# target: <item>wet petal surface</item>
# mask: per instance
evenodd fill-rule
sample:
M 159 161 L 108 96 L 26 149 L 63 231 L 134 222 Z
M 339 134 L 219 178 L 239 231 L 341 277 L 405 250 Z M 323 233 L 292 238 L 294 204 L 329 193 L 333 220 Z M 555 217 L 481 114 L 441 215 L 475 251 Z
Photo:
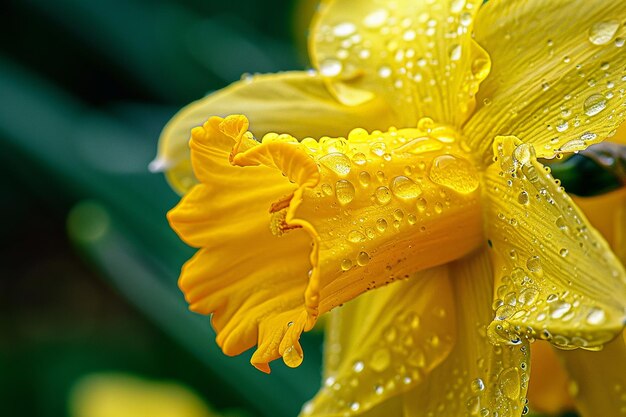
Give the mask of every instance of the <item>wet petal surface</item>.
M 617 1 L 608 2 L 600 0 L 580 2 L 565 0 L 546 1 L 540 0 L 524 1 L 491 0 L 481 8 L 477 18 L 475 28 L 477 42 L 489 52 L 493 63 L 492 73 L 481 86 L 477 100 L 478 108 L 465 127 L 465 133 L 472 143 L 472 147 L 481 151 L 487 160 L 491 157 L 491 139 L 498 135 L 515 135 L 524 142 L 533 144 L 538 156 L 550 158 L 556 154 L 580 150 L 613 134 L 619 125 L 626 117 L 626 50 L 624 45 L 626 37 L 626 3 Z
M 496 287 L 494 306 L 496 318 L 489 329 L 495 343 L 514 344 L 526 338 L 542 338 L 561 348 L 599 348 L 622 331 L 626 314 L 626 273 L 602 236 L 589 224 L 584 216 L 549 173 L 535 158 L 531 147 L 511 137 L 496 138 L 494 149 L 497 161 L 487 169 L 485 179 L 486 199 L 487 236 L 492 247 L 491 254 L 495 269 Z
M 360 103 L 375 97 L 383 97 L 394 110 L 396 123 L 404 127 L 414 127 L 419 119 L 425 116 L 459 127 L 474 108 L 474 96 L 480 83 L 489 73 L 489 57 L 471 38 L 474 17 L 482 1 L 476 0 L 421 1 L 345 0 L 323 2 L 312 29 L 310 44 L 312 60 L 339 99 L 348 104 Z

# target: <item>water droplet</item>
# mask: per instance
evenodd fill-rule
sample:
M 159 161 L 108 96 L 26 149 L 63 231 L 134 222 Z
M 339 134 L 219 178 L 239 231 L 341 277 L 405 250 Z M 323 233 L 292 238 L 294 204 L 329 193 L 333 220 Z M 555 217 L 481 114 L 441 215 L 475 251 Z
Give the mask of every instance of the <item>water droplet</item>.
M 372 369 L 378 372 L 384 371 L 390 364 L 391 360 L 391 356 L 389 351 L 385 348 L 380 348 L 375 350 L 371 356 L 369 364 Z
M 453 13 L 460 13 L 463 9 L 465 6 L 466 0 L 452 0 L 450 4 L 450 11 Z
M 335 36 L 342 37 L 346 37 L 352 35 L 356 30 L 356 25 L 350 22 L 346 22 L 336 25 L 333 29 L 333 33 Z
M 571 308 L 571 304 L 566 302 L 557 302 L 552 305 L 552 310 L 550 314 L 550 316 L 554 319 L 561 319 L 565 314 L 569 312 Z
M 365 187 L 369 186 L 369 185 L 371 182 L 371 176 L 368 172 L 364 171 L 363 171 L 359 173 L 359 181 L 362 186 Z
M 373 29 L 378 28 L 384 24 L 389 16 L 388 10 L 381 8 L 370 13 L 364 18 L 363 23 L 367 28 Z
M 543 272 L 543 270 L 540 257 L 535 255 L 536 256 L 532 256 L 527 260 L 526 265 L 527 269 L 532 273 L 536 274 L 537 275 L 541 275 Z
M 357 263 L 359 266 L 363 266 L 368 264 L 370 260 L 368 253 L 364 252 L 360 252 L 357 257 Z
M 296 347 L 292 345 L 285 350 L 282 355 L 284 363 L 288 366 L 293 368 L 297 367 L 301 364 L 303 360 L 303 356 Z
M 460 17 L 460 21 L 461 25 L 466 27 L 470 25 L 472 21 L 472 16 L 471 14 L 466 12 L 467 13 L 463 13 Z
M 419 212 L 423 212 L 426 210 L 427 206 L 427 201 L 423 198 L 419 198 L 416 205 Z
M 533 288 L 527 288 L 523 290 L 522 290 L 518 298 L 519 302 L 526 305 L 530 305 L 534 304 L 537 300 L 539 295 L 539 291 Z
M 360 408 L 360 404 L 357 402 L 354 402 L 350 403 L 350 410 L 353 411 L 358 411 Z
M 472 396 L 468 401 L 466 407 L 468 412 L 470 416 L 477 416 L 480 410 L 480 397 L 478 396 Z
M 333 59 L 327 59 L 322 61 L 320 65 L 319 71 L 323 76 L 332 77 L 339 75 L 341 72 L 343 67 L 340 61 Z
M 484 390 L 485 389 L 485 385 L 482 379 L 479 378 L 474 380 L 471 383 L 471 388 L 472 392 L 477 393 L 478 393 Z
M 589 28 L 588 38 L 591 43 L 595 45 L 606 45 L 612 40 L 616 33 L 620 25 L 619 20 L 612 20 L 608 21 L 604 21 L 596 23 Z
M 369 133 L 365 129 L 361 128 L 356 128 L 349 132 L 348 139 L 349 141 L 360 142 L 366 141 L 369 137 Z
M 360 153 L 355 153 L 352 157 L 352 161 L 357 165 L 362 166 L 366 164 L 367 162 L 366 156 L 362 153 L 358 152 Z
M 328 195 L 332 195 L 333 194 L 333 190 L 331 186 L 329 184 L 323 183 L 325 184 L 322 184 L 321 188 L 324 193 L 324 194 Z
M 374 388 L 376 394 L 378 395 L 382 395 L 384 392 L 384 387 L 381 385 L 376 385 Z
M 388 66 L 381 66 L 378 70 L 378 75 L 382 78 L 386 78 L 390 77 L 392 73 L 392 69 Z
M 344 205 L 348 204 L 353 201 L 356 191 L 354 185 L 350 181 L 344 180 L 340 180 L 336 182 L 335 191 L 336 197 L 340 204 Z
M 462 49 L 461 45 L 457 44 L 455 44 L 450 48 L 449 52 L 449 56 L 451 61 L 457 61 L 461 59 L 462 53 Z
M 592 308 L 588 314 L 586 319 L 587 323 L 591 324 L 592 325 L 598 325 L 604 323 L 606 319 L 605 311 L 603 309 L 599 308 Z
M 353 265 L 351 260 L 349 259 L 344 259 L 341 264 L 341 269 L 344 271 L 351 269 L 352 265 Z
M 417 223 L 417 218 L 414 214 L 410 214 L 407 216 L 407 220 L 409 224 L 413 225 Z
M 363 371 L 364 367 L 365 366 L 363 361 L 356 361 L 353 366 L 353 368 L 354 372 L 359 373 Z
M 521 392 L 521 380 L 519 370 L 514 367 L 513 368 L 509 368 L 503 371 L 502 372 L 499 377 L 499 381 L 500 387 L 503 393 L 509 398 L 513 400 L 519 400 Z
M 525 205 L 529 203 L 529 196 L 527 192 L 522 190 L 518 196 L 518 200 L 519 204 Z
M 411 179 L 407 177 L 403 176 L 397 176 L 392 180 L 391 189 L 392 193 L 397 197 L 403 199 L 410 199 L 418 197 L 422 192 L 420 186 Z
M 557 131 L 561 133 L 565 131 L 569 128 L 569 123 L 566 121 L 565 120 L 561 120 L 561 121 L 557 123 L 556 128 Z
M 387 153 L 387 148 L 385 143 L 383 142 L 374 142 L 370 147 L 370 151 L 374 154 L 378 156 L 382 156 Z
M 327 168 L 339 175 L 344 176 L 350 173 L 351 167 L 351 161 L 345 154 L 341 153 L 330 153 L 319 158 L 319 162 Z
M 587 116 L 594 116 L 598 114 L 606 108 L 607 102 L 606 98 L 600 94 L 593 94 L 586 99 L 584 103 L 584 111 Z
M 561 248 L 559 252 L 559 254 L 563 257 L 567 257 L 569 253 L 569 250 L 566 248 Z
M 378 203 L 381 204 L 386 204 L 390 202 L 392 196 L 390 191 L 388 187 L 383 186 L 379 186 L 375 191 L 375 197 Z
M 388 225 L 387 221 L 385 219 L 381 218 L 377 220 L 376 225 L 377 230 L 381 233 L 383 233 L 386 229 Z
M 441 203 L 440 202 L 436 202 L 438 203 L 435 203 L 435 211 L 437 214 L 441 214 L 443 210 L 443 207 Z
M 356 230 L 353 230 L 349 232 L 347 237 L 348 241 L 349 241 L 353 243 L 358 243 L 366 241 L 366 236 L 362 233 Z
M 590 141 L 596 139 L 598 135 L 592 132 L 584 132 L 580 137 L 581 140 L 587 142 L 585 141 Z
M 452 155 L 441 155 L 434 159 L 429 174 L 430 179 L 435 183 L 451 189 L 461 194 L 467 194 L 476 190 L 479 185 L 479 178 L 476 170 L 470 162 L 462 158 L 456 157 Z
M 515 160 L 521 165 L 526 165 L 530 162 L 532 155 L 533 151 L 530 145 L 526 143 L 523 143 L 516 147 L 513 153 Z

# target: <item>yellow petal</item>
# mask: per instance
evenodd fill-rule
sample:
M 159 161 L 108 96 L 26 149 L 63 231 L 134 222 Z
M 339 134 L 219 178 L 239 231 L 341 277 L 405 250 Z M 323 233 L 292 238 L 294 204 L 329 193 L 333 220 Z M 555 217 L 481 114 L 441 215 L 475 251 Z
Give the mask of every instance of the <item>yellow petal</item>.
M 568 376 L 556 353 L 554 348 L 547 342 L 543 341 L 536 341 L 531 346 L 532 368 L 528 394 L 529 403 L 532 410 L 537 411 L 551 415 L 557 415 L 565 411 L 573 410 L 574 405 L 569 390 L 569 381 Z
M 573 197 L 573 199 L 587 217 L 591 223 L 604 237 L 624 264 L 626 260 L 626 221 L 626 186 L 615 191 L 592 197 Z
M 578 410 L 583 417 L 610 416 L 618 416 L 626 413 L 626 357 L 626 345 L 624 337 L 618 337 L 606 345 L 602 351 L 596 352 L 579 351 L 561 352 L 560 356 L 565 360 L 565 364 L 571 378 L 570 387 L 570 392 L 573 396 Z
M 150 167 L 154 170 L 164 170 L 171 185 L 176 191 L 182 194 L 197 182 L 191 169 L 188 143 L 191 129 L 202 125 L 211 115 L 224 117 L 231 114 L 245 114 L 250 119 L 252 132 L 259 137 L 269 132 L 279 131 L 302 137 L 309 135 L 346 135 L 353 126 L 361 126 L 372 129 L 391 125 L 391 113 L 382 100 L 374 100 L 360 106 L 352 107 L 342 105 L 328 92 L 320 76 L 303 72 L 290 72 L 286 73 L 254 76 L 231 85 L 189 105 L 177 113 L 164 129 L 160 138 L 157 158 Z
M 482 7 L 475 23 L 476 40 L 490 53 L 494 70 L 481 86 L 477 102 L 479 106 L 465 128 L 465 134 L 470 140 L 473 148 L 480 149 L 487 159 L 491 157 L 491 141 L 497 135 L 515 135 L 523 141 L 534 145 L 538 156 L 550 158 L 559 153 L 580 150 L 611 135 L 626 116 L 624 101 L 626 50 L 624 43 L 626 36 L 626 2 L 594 0 L 579 2 L 567 0 L 543 0 L 521 1 L 491 0 Z
M 498 137 L 494 145 L 494 152 L 498 160 L 488 168 L 485 175 L 487 234 L 492 246 L 491 252 L 496 276 L 496 318 L 489 328 L 495 342 L 513 343 L 525 338 L 543 338 L 562 348 L 598 348 L 621 332 L 626 318 L 626 273 L 602 236 L 591 227 L 584 216 L 550 174 L 534 157 L 532 147 L 511 137 Z
M 530 369 L 528 341 L 524 341 L 515 346 L 493 346 L 486 335 L 488 325 L 492 319 L 491 300 L 493 289 L 493 273 L 486 250 L 480 250 L 462 260 L 450 264 L 450 274 L 453 284 L 456 317 L 458 333 L 456 345 L 444 363 L 434 370 L 425 381 L 404 395 L 405 417 L 516 416 L 520 416 L 524 411 L 526 403 L 525 398 Z
M 479 201 L 479 177 L 467 154 L 460 149 L 453 131 L 424 118 L 417 129 L 392 129 L 387 132 L 374 131 L 370 134 L 360 128 L 352 131 L 348 138 L 323 138 L 318 142 L 307 138 L 300 143 L 286 135 L 266 134 L 262 144 L 234 156 L 234 163 L 241 165 L 264 164 L 275 167 L 301 186 L 290 201 L 285 222 L 291 227 L 302 227 L 311 234 L 314 244 L 311 261 L 314 267 L 306 294 L 306 303 L 311 326 L 318 315 L 346 302 L 365 291 L 408 276 L 414 272 L 439 265 L 462 256 L 484 242 Z M 309 155 L 308 164 L 315 162 L 319 167 L 319 180 L 299 176 L 305 170 L 313 175 L 305 166 L 306 159 L 300 156 L 298 165 L 281 162 L 286 151 Z
M 360 414 L 381 404 L 416 385 L 428 380 L 428 373 L 438 365 L 449 353 L 454 343 L 455 329 L 452 289 L 446 267 L 439 267 L 421 273 L 409 279 L 366 293 L 333 312 L 325 343 L 325 377 L 323 385 L 315 398 L 305 407 L 303 416 L 327 416 Z
M 378 0 L 345 0 L 324 2 L 314 22 L 309 42 L 313 62 L 342 102 L 349 104 L 361 103 L 373 97 L 384 97 L 394 110 L 396 123 L 404 127 L 414 127 L 421 116 L 428 116 L 439 122 L 459 126 L 473 110 L 475 94 L 481 81 L 487 76 L 490 66 L 489 56 L 471 39 L 473 20 L 482 0 L 448 0 L 422 1 L 404 0 L 389 2 Z
M 289 365 L 297 365 L 302 359 L 302 351 L 297 341 L 306 323 L 307 316 L 303 306 L 303 295 L 308 281 L 310 238 L 303 230 L 295 230 L 278 237 L 269 228 L 282 220 L 269 213 L 271 205 L 297 188 L 274 169 L 262 166 L 241 168 L 229 164 L 230 152 L 236 146 L 242 150 L 257 143 L 245 135 L 248 123 L 240 116 L 225 120 L 213 118 L 193 131 L 192 156 L 196 174 L 203 183 L 194 187 L 168 215 L 171 224 L 184 241 L 202 248 L 183 268 L 179 282 L 192 310 L 204 314 L 213 314 L 212 323 L 217 333 L 217 342 L 228 356 L 238 354 L 258 343 L 258 348 L 252 358 L 253 364 L 262 370 L 269 372 L 268 362 L 282 356 Z

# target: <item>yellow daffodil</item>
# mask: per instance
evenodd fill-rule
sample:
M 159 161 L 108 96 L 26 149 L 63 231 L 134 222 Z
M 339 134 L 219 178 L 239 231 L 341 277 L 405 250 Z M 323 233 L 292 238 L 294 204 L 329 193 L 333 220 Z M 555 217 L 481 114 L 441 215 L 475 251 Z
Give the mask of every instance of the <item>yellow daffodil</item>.
M 185 196 L 169 214 L 170 223 L 185 242 L 201 249 L 184 267 L 179 282 L 193 311 L 211 315 L 218 343 L 226 354 L 235 355 L 257 345 L 251 360 L 256 367 L 269 373 L 269 362 L 281 357 L 288 366 L 298 366 L 303 358 L 299 335 L 313 327 L 318 316 L 354 299 L 332 314 L 327 342 L 324 386 L 302 413 L 320 416 L 373 412 L 378 415 L 443 416 L 518 416 L 525 412 L 530 367 L 529 342 L 543 338 L 559 348 L 598 350 L 622 331 L 626 317 L 626 273 L 607 244 L 537 158 L 549 158 L 579 150 L 610 136 L 624 119 L 626 2 L 491 0 L 481 8 L 482 0 L 338 0 L 323 2 L 313 24 L 309 46 L 316 71 L 251 77 L 185 108 L 165 128 L 153 168 L 165 169 L 172 185 Z

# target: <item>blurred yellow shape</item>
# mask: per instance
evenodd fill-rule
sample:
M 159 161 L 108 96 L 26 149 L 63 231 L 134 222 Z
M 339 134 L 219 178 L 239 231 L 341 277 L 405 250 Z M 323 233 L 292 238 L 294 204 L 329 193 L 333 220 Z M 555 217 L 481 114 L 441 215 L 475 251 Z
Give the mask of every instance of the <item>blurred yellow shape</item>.
M 125 374 L 107 373 L 89 375 L 82 379 L 75 385 L 70 398 L 71 417 L 215 417 L 218 415 L 211 412 L 204 402 L 190 389 L 176 382 L 160 382 L 148 380 Z

